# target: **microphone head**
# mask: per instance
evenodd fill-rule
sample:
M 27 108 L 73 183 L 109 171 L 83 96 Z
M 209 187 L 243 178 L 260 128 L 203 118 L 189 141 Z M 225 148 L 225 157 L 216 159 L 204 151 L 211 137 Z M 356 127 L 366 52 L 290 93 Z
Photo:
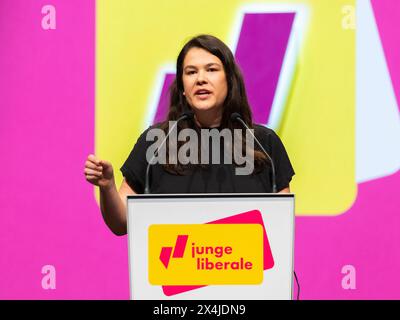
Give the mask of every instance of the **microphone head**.
M 194 114 L 193 110 L 186 110 L 186 111 L 182 113 L 181 117 L 185 117 L 185 119 L 190 120 L 194 118 Z
M 241 115 L 239 113 L 235 112 L 231 114 L 231 120 L 234 121 L 235 121 L 239 118 L 241 118 Z

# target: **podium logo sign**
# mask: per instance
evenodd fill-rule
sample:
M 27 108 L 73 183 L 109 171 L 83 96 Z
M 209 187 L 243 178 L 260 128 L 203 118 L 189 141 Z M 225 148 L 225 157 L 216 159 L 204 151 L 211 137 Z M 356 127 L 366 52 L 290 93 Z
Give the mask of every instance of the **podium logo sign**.
M 263 280 L 264 258 L 264 233 L 263 226 L 259 224 L 201 224 L 199 225 L 152 225 L 149 229 L 149 282 L 154 285 L 183 285 L 242 284 L 260 284 Z

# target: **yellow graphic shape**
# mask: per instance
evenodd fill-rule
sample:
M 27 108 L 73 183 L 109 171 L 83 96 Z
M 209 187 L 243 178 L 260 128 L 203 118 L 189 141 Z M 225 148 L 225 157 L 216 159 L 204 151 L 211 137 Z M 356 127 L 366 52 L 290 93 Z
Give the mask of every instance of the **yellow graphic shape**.
M 149 227 L 149 282 L 154 285 L 199 285 L 260 284 L 263 280 L 263 227 L 259 224 L 206 224 L 202 225 L 153 225 Z M 174 258 L 173 253 L 178 235 L 189 235 L 182 258 Z M 163 247 L 173 247 L 167 268 L 160 260 L 160 254 Z
M 355 178 L 355 31 L 346 27 L 349 12 L 348 8 L 356 5 L 354 0 L 306 0 L 301 1 L 285 1 L 285 7 L 301 5 L 309 9 L 307 23 L 302 39 L 297 42 L 299 53 L 293 79 L 281 124 L 277 132 L 284 143 L 296 172 L 291 184 L 291 191 L 296 194 L 296 215 L 337 215 L 346 211 L 355 200 L 357 189 Z M 114 164 L 117 188 L 123 179 L 119 169 L 132 149 L 139 135 L 146 128 L 145 119 L 149 118 L 150 107 L 157 99 L 156 85 L 164 65 L 175 65 L 176 58 L 184 43 L 193 36 L 202 33 L 209 33 L 218 37 L 229 45 L 235 31 L 238 13 L 249 5 L 259 5 L 261 13 L 269 6 L 281 5 L 282 1 L 263 1 L 231 0 L 221 1 L 205 0 L 201 2 L 180 0 L 159 1 L 99 0 L 96 7 L 96 104 L 95 127 L 95 153 L 101 158 L 109 160 Z
M 344 27 L 349 18 L 344 7 L 355 6 L 354 1 L 317 1 L 309 1 L 310 13 L 307 34 L 302 43 L 294 80 L 279 133 L 287 149 L 296 173 L 291 188 L 296 195 L 296 211 L 298 215 L 338 215 L 348 210 L 356 199 L 357 187 L 355 179 L 355 31 Z

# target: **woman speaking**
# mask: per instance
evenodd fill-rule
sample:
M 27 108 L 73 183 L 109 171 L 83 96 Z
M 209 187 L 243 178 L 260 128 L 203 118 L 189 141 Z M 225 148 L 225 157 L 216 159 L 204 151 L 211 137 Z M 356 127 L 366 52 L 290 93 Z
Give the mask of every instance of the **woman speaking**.
M 114 179 L 113 168 L 110 162 L 99 159 L 94 155 L 89 155 L 85 164 L 84 172 L 86 180 L 100 188 L 100 205 L 103 218 L 110 229 L 117 235 L 123 235 L 127 233 L 126 197 L 133 194 L 144 193 L 255 193 L 290 192 L 289 184 L 292 178 L 294 171 L 282 142 L 273 130 L 261 125 L 254 124 L 242 76 L 231 51 L 221 40 L 209 35 L 201 35 L 193 38 L 185 44 L 178 56 L 176 67 L 176 78 L 170 89 L 171 95 L 168 116 L 164 122 L 153 125 L 142 133 L 121 169 L 124 178 L 118 191 Z M 222 140 L 212 139 L 217 136 L 223 137 L 223 143 L 216 144 Z

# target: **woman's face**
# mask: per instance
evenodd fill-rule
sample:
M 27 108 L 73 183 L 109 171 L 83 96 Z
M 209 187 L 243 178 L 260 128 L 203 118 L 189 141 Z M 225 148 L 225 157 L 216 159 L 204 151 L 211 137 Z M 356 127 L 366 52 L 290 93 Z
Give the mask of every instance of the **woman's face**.
M 189 104 L 195 112 L 211 110 L 221 112 L 223 104 L 227 95 L 228 89 L 226 75 L 221 60 L 216 56 L 203 49 L 194 47 L 189 50 L 186 55 L 183 62 L 183 73 L 182 77 L 184 89 L 184 94 Z

